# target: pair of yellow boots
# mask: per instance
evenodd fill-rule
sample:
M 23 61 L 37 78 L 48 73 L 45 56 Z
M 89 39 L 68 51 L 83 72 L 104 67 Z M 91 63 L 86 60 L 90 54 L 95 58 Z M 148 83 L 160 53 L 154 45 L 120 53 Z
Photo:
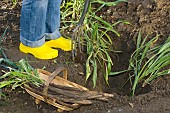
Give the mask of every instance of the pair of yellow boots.
M 69 51 L 72 50 L 72 41 L 70 39 L 66 39 L 62 37 L 59 38 L 54 40 L 52 40 L 45 42 L 45 44 L 39 47 L 34 48 L 26 46 L 21 43 L 20 44 L 19 48 L 21 52 L 25 53 L 29 53 L 33 55 L 34 55 L 34 57 L 41 59 L 52 59 L 57 57 L 58 55 L 58 50 L 52 48 L 59 48 L 65 51 Z

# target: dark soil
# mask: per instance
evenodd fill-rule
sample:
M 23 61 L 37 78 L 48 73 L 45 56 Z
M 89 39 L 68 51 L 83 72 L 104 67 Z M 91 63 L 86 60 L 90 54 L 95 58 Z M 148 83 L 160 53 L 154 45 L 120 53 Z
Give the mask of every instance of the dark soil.
M 12 4 L 7 4 L 6 2 L 0 1 L 0 35 L 1 37 L 6 29 L 7 29 L 5 36 L 0 46 L 3 47 L 8 58 L 13 61 L 18 61 L 22 58 L 27 58 L 28 60 L 34 68 L 42 68 L 45 66 L 47 70 L 51 72 L 59 66 L 63 66 L 67 68 L 69 73 L 69 80 L 76 83 L 84 86 L 92 90 L 100 90 L 101 88 L 104 92 L 108 92 L 116 95 L 108 101 L 110 102 L 99 102 L 97 101 L 93 104 L 89 106 L 83 106 L 76 110 L 68 112 L 71 113 L 170 113 L 170 77 L 168 76 L 161 77 L 152 82 L 151 84 L 144 88 L 139 88 L 137 92 L 137 96 L 131 97 L 129 96 L 130 92 L 130 88 L 127 84 L 125 87 L 121 88 L 127 79 L 128 75 L 126 74 L 114 77 L 109 77 L 110 88 L 106 86 L 105 82 L 100 82 L 101 87 L 98 86 L 96 89 L 92 89 L 91 86 L 92 86 L 91 82 L 85 83 L 84 78 L 86 77 L 79 73 L 84 73 L 84 63 L 76 63 L 71 60 L 71 52 L 64 52 L 59 49 L 59 57 L 55 59 L 51 60 L 39 60 L 35 58 L 31 55 L 21 53 L 18 48 L 19 44 L 19 24 L 20 12 L 21 4 L 14 5 L 14 8 Z M 125 20 L 129 21 L 132 25 L 118 24 L 115 28 L 121 35 L 121 37 L 117 37 L 113 34 L 111 34 L 113 37 L 113 45 L 116 51 L 121 49 L 122 53 L 112 57 L 114 62 L 113 71 L 117 71 L 125 69 L 128 67 L 128 61 L 132 52 L 135 48 L 136 35 L 138 31 L 142 32 L 143 36 L 149 35 L 151 38 L 152 34 L 158 33 L 161 35 L 160 41 L 165 40 L 170 34 L 170 0 L 128 0 L 128 3 L 122 3 L 114 7 L 107 7 L 103 8 L 99 15 L 102 15 L 104 19 L 112 23 L 114 23 L 119 20 Z M 56 108 L 47 104 L 43 102 L 38 105 L 36 105 L 33 98 L 26 92 L 22 89 L 18 89 L 14 91 L 12 91 L 7 88 L 2 91 L 6 94 L 6 98 L 2 98 L 0 101 L 0 113 L 56 113 Z

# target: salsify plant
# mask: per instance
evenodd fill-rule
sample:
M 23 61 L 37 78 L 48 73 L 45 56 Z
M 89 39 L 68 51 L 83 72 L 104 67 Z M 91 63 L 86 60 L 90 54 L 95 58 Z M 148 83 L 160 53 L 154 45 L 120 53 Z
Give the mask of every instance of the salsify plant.
M 4 52 L 4 49 L 0 46 L 0 56 L 1 54 L 0 62 L 0 66 L 9 71 L 6 72 L 2 70 L 5 74 L 4 74 L 0 76 L 0 97 L 1 99 L 2 92 L 2 88 L 4 87 L 11 86 L 13 90 L 14 89 L 17 87 L 22 87 L 23 84 L 28 83 L 28 82 L 33 84 L 37 86 L 41 85 L 43 82 L 39 77 L 39 76 L 36 69 L 32 68 L 32 67 L 28 62 L 27 60 L 23 59 L 22 59 L 18 62 L 17 63 L 13 62 L 9 59 L 6 56 Z M 4 38 L 8 28 L 6 28 L 4 32 L 0 38 L 0 45 L 2 44 L 2 41 Z
M 141 42 L 141 37 L 140 33 L 139 33 L 136 50 L 132 55 L 130 60 L 129 69 L 134 71 L 133 76 L 135 77 L 132 89 L 132 94 L 134 95 L 136 87 L 139 84 L 137 83 L 143 82 L 143 87 L 147 84 L 148 84 L 154 79 L 160 76 L 170 74 L 170 69 L 163 69 L 167 66 L 170 65 L 170 37 L 168 37 L 164 44 L 157 46 L 153 48 L 150 48 L 151 46 L 154 42 L 159 37 L 158 35 L 152 39 L 148 42 L 146 44 L 147 37 L 142 41 Z M 152 56 L 149 58 L 148 60 L 148 56 Z
M 4 71 L 5 75 L 4 73 L 1 77 L 0 75 L 0 80 L 2 80 L 2 82 L 0 82 L 0 88 L 1 88 L 9 86 L 11 86 L 13 90 L 14 89 L 18 87 L 22 87 L 23 84 L 30 83 L 34 85 L 38 86 L 42 85 L 44 81 L 39 78 L 39 73 L 38 75 L 37 69 L 33 69 L 31 65 L 24 59 L 22 59 L 17 63 L 12 62 L 14 63 L 9 67 L 6 67 L 10 70 L 7 72 Z M 4 62 L 7 63 L 9 62 Z
M 159 45 L 154 47 L 152 47 L 153 43 L 158 39 L 159 35 L 156 36 L 149 41 L 148 42 L 148 37 L 145 37 L 142 42 L 141 33 L 139 33 L 138 36 L 137 40 L 136 49 L 132 55 L 131 56 L 129 63 L 129 68 L 126 70 L 119 72 L 111 72 L 110 75 L 116 75 L 121 73 L 122 72 L 131 71 L 129 79 L 134 78 L 132 86 L 132 95 L 136 94 L 135 93 L 135 91 L 139 83 L 140 83 L 144 84 L 142 85 L 143 87 L 147 84 L 148 84 L 153 80 L 161 76 L 170 74 L 170 67 L 169 69 L 170 63 L 170 35 L 167 39 L 164 44 Z
M 61 30 L 64 30 L 75 24 L 78 20 L 78 19 L 81 14 L 81 12 L 83 9 L 84 0 L 63 0 L 61 7 L 61 22 L 63 25 Z
M 82 40 L 87 49 L 87 53 L 88 57 L 86 61 L 86 81 L 88 80 L 91 75 L 92 75 L 93 85 L 94 88 L 96 86 L 97 76 L 99 75 L 98 71 L 104 75 L 104 78 L 107 84 L 109 84 L 108 81 L 108 77 L 111 71 L 111 70 L 113 63 L 110 54 L 111 52 L 115 53 L 119 53 L 122 51 L 116 51 L 113 49 L 112 38 L 108 33 L 108 32 L 112 32 L 116 34 L 118 36 L 120 36 L 120 34 L 112 28 L 116 25 L 121 22 L 128 24 L 127 23 L 129 22 L 123 21 L 118 21 L 117 23 L 111 24 L 105 21 L 101 18 L 95 15 L 94 15 L 89 19 L 89 23 L 90 24 L 86 25 L 86 29 L 84 33 L 84 37 L 80 37 L 84 40 Z M 90 20 L 95 18 L 97 20 L 94 22 Z M 96 21 L 100 21 L 100 25 L 99 22 Z M 103 25 L 101 25 L 102 22 Z
M 83 11 L 84 5 L 85 0 L 64 0 L 62 1 L 61 10 L 61 22 L 63 25 L 61 29 L 62 30 L 64 30 L 77 24 L 80 18 Z M 114 6 L 120 3 L 121 2 L 127 2 L 127 0 L 119 0 L 112 2 L 105 2 L 102 0 L 91 0 L 90 2 L 90 6 L 88 10 L 88 13 L 93 13 L 98 11 L 104 7 L 105 6 Z M 98 7 L 96 11 L 94 7 L 91 6 L 94 4 L 99 4 L 101 5 L 99 9 Z M 88 21 L 88 18 L 92 15 L 90 14 L 88 15 L 86 15 L 85 21 Z
M 0 38 L 0 56 L 1 56 L 0 60 L 0 64 L 5 61 L 6 62 L 10 63 L 10 62 L 7 58 L 2 47 L 1 46 L 3 39 L 6 33 L 8 28 L 6 28 L 4 32 Z M 0 87 L 0 98 L 1 100 L 2 89 Z M 1 66 L 3 66 L 2 64 Z
M 85 51 L 82 50 L 83 46 L 87 48 L 86 53 L 88 57 L 86 61 L 86 81 L 88 80 L 90 76 L 92 76 L 93 86 L 94 87 L 96 86 L 96 82 L 99 74 L 98 75 L 98 70 L 100 70 L 103 75 L 106 82 L 108 85 L 108 76 L 110 73 L 113 64 L 109 52 L 120 52 L 118 51 L 114 51 L 112 45 L 112 38 L 109 34 L 110 31 L 118 36 L 120 36 L 120 35 L 114 28 L 117 24 L 122 23 L 129 24 L 129 22 L 121 20 L 113 24 L 110 23 L 101 18 L 100 15 L 97 15 L 97 12 L 101 11 L 102 8 L 106 6 L 114 6 L 123 1 L 126 2 L 126 0 L 118 0 L 114 2 L 105 2 L 101 0 L 92 0 L 85 18 L 84 23 L 76 32 L 76 38 L 73 40 L 77 43 L 74 44 L 74 49 L 78 48 L 80 52 L 85 52 Z M 62 12 L 62 16 L 61 20 L 64 25 L 64 29 L 76 24 L 78 21 L 81 15 L 84 5 L 84 1 L 86 0 L 68 0 L 67 2 L 63 0 Z M 99 4 L 99 8 L 98 6 L 97 8 L 93 7 L 93 4 Z
M 93 24 L 92 28 L 85 32 L 85 38 L 87 45 L 87 53 L 88 57 L 86 61 L 86 79 L 87 81 L 92 73 L 93 87 L 97 86 L 96 85 L 97 77 L 99 68 L 100 69 L 100 73 L 104 72 L 103 73 L 104 77 L 107 83 L 108 83 L 108 76 L 111 70 L 111 68 L 112 64 L 113 64 L 110 56 L 109 53 L 112 50 L 108 48 L 110 47 L 112 43 L 110 37 L 105 33 L 108 31 L 103 31 L 99 30 L 99 25 L 96 23 Z M 106 39 L 105 37 L 104 39 L 104 35 L 108 38 Z M 110 41 L 107 41 L 108 40 Z

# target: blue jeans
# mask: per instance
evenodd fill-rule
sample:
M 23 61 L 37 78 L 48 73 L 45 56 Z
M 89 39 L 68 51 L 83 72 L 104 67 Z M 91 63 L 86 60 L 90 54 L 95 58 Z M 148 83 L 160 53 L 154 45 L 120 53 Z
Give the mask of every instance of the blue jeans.
M 56 39 L 60 37 L 61 35 L 59 31 L 60 23 L 60 9 L 61 1 L 63 0 L 23 0 L 22 3 L 21 15 L 20 22 L 20 29 L 21 27 L 20 36 L 20 41 L 25 45 L 31 47 L 37 47 L 41 46 L 45 43 L 45 39 Z

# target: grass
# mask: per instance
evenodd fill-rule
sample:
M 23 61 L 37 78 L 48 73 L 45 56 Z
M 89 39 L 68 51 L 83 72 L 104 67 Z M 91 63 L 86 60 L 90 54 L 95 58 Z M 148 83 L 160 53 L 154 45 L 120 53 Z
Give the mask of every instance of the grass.
M 123 72 L 130 71 L 130 78 L 129 78 L 132 82 L 132 95 L 135 95 L 135 91 L 137 87 L 140 83 L 144 85 L 141 86 L 143 87 L 147 84 L 148 84 L 153 80 L 161 76 L 170 74 L 170 68 L 167 66 L 170 66 L 170 35 L 167 39 L 164 44 L 156 46 L 152 48 L 151 47 L 159 37 L 159 35 L 155 36 L 155 37 L 148 41 L 148 37 L 146 37 L 142 40 L 141 34 L 139 32 L 137 40 L 136 49 L 132 55 L 129 61 L 129 68 L 126 70 L 121 71 Z M 121 72 L 119 73 L 111 72 L 110 75 L 116 75 L 121 73 Z M 132 78 L 134 79 L 131 79 Z

